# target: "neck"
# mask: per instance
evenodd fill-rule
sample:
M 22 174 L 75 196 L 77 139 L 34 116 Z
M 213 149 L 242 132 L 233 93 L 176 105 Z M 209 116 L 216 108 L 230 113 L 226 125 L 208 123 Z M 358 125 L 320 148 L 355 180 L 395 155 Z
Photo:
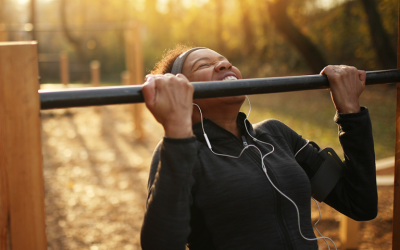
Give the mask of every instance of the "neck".
M 239 127 L 238 129 L 237 121 L 237 117 L 239 110 L 234 110 L 230 111 L 224 110 L 220 112 L 215 112 L 215 110 L 212 111 L 214 112 L 207 112 L 202 110 L 203 114 L 203 118 L 207 118 L 211 120 L 218 125 L 223 128 L 230 132 L 239 138 L 241 137 L 241 133 Z M 200 113 L 197 107 L 194 107 L 192 119 L 193 124 L 197 123 L 201 121 L 201 118 Z

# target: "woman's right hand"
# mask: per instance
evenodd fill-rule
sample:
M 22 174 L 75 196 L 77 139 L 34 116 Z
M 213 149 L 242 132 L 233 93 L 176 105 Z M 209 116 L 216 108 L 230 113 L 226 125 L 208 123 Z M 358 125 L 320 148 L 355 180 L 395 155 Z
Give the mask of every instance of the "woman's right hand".
M 192 127 L 193 97 L 194 89 L 185 76 L 181 74 L 176 75 L 170 74 L 166 74 L 164 75 L 148 75 L 147 79 L 142 88 L 143 94 L 147 108 L 148 108 L 158 122 L 164 127 L 165 135 L 166 137 L 175 138 L 187 138 L 193 135 Z

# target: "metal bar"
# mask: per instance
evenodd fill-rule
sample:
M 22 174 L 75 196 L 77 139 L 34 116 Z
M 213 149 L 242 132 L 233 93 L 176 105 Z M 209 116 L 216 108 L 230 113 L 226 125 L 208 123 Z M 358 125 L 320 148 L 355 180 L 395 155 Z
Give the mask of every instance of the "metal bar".
M 206 98 L 258 94 L 296 91 L 305 90 L 329 88 L 329 83 L 326 75 L 307 75 L 303 76 L 279 77 L 266 78 L 246 79 L 226 81 L 192 82 L 195 90 L 194 99 Z M 48 109 L 91 106 L 117 104 L 138 103 L 145 102 L 141 93 L 142 85 L 136 85 L 134 86 L 102 87 L 94 88 L 85 88 L 72 90 L 52 91 L 39 91 L 41 103 L 41 109 Z M 400 70 L 385 70 L 383 71 L 373 71 L 367 72 L 366 85 L 400 82 Z

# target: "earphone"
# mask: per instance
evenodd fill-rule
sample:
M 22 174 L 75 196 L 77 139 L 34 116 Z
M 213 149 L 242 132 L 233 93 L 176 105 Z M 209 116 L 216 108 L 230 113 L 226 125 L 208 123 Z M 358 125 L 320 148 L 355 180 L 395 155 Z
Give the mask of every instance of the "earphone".
M 303 239 L 310 241 L 322 239 L 324 240 L 328 247 L 328 250 L 330 250 L 330 247 L 327 241 L 327 239 L 331 241 L 337 250 L 336 244 L 334 242 L 331 238 L 323 236 L 317 228 L 317 225 L 321 218 L 321 213 L 320 208 L 316 200 L 312 197 L 318 208 L 319 213 L 319 217 L 317 221 L 314 225 L 314 227 L 318 233 L 322 237 L 312 238 L 308 238 L 303 235 L 301 230 L 300 221 L 300 217 L 299 210 L 295 202 L 291 199 L 275 186 L 275 185 L 270 178 L 267 172 L 267 169 L 264 163 L 264 158 L 269 155 L 273 153 L 275 149 L 273 145 L 269 143 L 258 140 L 249 133 L 246 122 L 250 114 L 251 110 L 251 104 L 249 99 L 246 95 L 249 105 L 249 110 L 247 115 L 244 120 L 244 124 L 247 134 L 255 141 L 268 145 L 273 149 L 264 155 L 263 155 L 260 149 L 256 146 L 252 144 L 248 144 L 244 142 L 244 147 L 238 156 L 234 156 L 225 154 L 217 153 L 213 151 L 211 143 L 205 131 L 203 121 L 203 115 L 200 107 L 195 103 L 193 103 L 199 110 L 201 118 L 201 124 L 203 132 L 204 137 L 208 147 L 212 153 L 218 156 L 234 158 L 240 158 L 246 149 L 248 149 L 252 147 L 256 149 L 260 153 L 262 169 L 268 180 L 275 190 L 293 204 L 295 208 L 297 213 L 299 232 Z M 309 141 L 307 140 L 306 144 L 301 148 L 297 151 L 294 157 L 309 144 Z

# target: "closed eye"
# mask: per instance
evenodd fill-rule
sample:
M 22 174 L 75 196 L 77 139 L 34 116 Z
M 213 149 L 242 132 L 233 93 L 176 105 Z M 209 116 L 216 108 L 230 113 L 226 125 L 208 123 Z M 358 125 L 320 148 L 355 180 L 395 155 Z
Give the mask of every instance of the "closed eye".
M 209 64 L 205 63 L 198 66 L 200 67 L 196 68 L 199 69 L 203 67 L 207 67 L 211 65 Z

